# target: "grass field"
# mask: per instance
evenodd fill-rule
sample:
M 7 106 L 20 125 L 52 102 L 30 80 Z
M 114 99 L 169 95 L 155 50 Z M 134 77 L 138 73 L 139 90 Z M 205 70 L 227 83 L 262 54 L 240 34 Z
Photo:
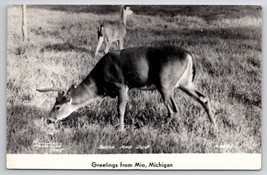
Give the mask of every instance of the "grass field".
M 35 88 L 52 86 L 52 80 L 57 84 L 67 88 L 72 84 L 78 85 L 90 71 L 101 57 L 93 57 L 97 42 L 96 27 L 104 20 L 115 20 L 119 19 L 119 6 L 106 7 L 88 6 L 73 7 L 67 6 L 32 6 L 27 9 L 28 27 L 28 39 L 27 43 L 22 43 L 21 24 L 21 6 L 9 6 L 8 10 L 7 73 L 7 153 L 75 153 L 79 154 L 108 153 L 217 153 L 225 152 L 241 153 L 261 153 L 261 37 L 262 27 L 261 8 L 248 6 L 231 6 L 227 7 L 213 6 L 160 7 L 155 6 L 151 7 L 133 6 L 135 14 L 127 19 L 128 31 L 125 40 L 125 47 L 173 45 L 185 48 L 194 54 L 197 69 L 195 83 L 203 93 L 211 99 L 211 107 L 218 124 L 218 131 L 214 130 L 201 106 L 185 94 L 177 89 L 174 94 L 179 110 L 177 121 L 165 126 L 167 111 L 158 92 L 131 90 L 125 118 L 126 132 L 120 132 L 117 127 L 118 123 L 116 108 L 117 100 L 110 98 L 98 100 L 72 114 L 69 118 L 57 126 L 47 125 L 45 119 L 55 100 L 57 93 L 38 93 Z M 115 45 L 110 49 L 118 49 Z M 102 45 L 102 54 L 104 49 Z

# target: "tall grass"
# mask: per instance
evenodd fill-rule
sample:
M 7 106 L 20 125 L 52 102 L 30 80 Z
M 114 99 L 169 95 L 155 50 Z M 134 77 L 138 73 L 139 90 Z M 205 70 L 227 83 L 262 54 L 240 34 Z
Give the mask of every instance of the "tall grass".
M 148 14 L 137 13 L 129 18 L 127 25 L 128 31 L 125 41 L 125 47 L 173 45 L 187 49 L 194 54 L 197 70 L 195 84 L 211 99 L 211 106 L 218 124 L 218 131 L 214 130 L 208 120 L 205 112 L 200 105 L 179 90 L 175 90 L 175 99 L 179 107 L 178 120 L 166 125 L 167 111 L 158 92 L 145 92 L 137 90 L 130 90 L 125 123 L 127 128 L 125 132 L 119 132 L 116 108 L 117 99 L 105 98 L 94 102 L 72 114 L 69 118 L 57 126 L 47 125 L 45 119 L 54 102 L 55 93 L 39 93 L 34 90 L 38 87 L 52 86 L 52 80 L 57 84 L 67 88 L 72 84 L 78 85 L 92 69 L 99 59 L 93 56 L 97 42 L 96 27 L 104 20 L 115 20 L 119 18 L 119 14 L 114 11 L 109 14 L 87 11 L 78 13 L 62 10 L 63 6 L 41 8 L 33 6 L 27 9 L 29 41 L 23 44 L 21 32 L 21 6 L 9 6 L 8 10 L 7 73 L 7 153 L 14 153 L 108 153 L 205 153 L 234 152 L 257 153 L 261 152 L 261 34 L 262 21 L 260 11 L 247 7 L 231 7 L 219 7 L 224 16 L 216 14 L 210 9 L 218 6 L 204 6 L 205 16 L 195 15 L 186 15 L 182 13 L 168 14 L 172 7 L 164 7 L 162 11 L 155 6 Z M 60 150 L 56 150 L 49 147 L 39 147 L 34 143 L 38 142 L 45 143 L 60 143 Z M 143 6 L 133 6 L 135 12 L 142 11 Z M 114 149 L 98 149 L 102 146 L 114 146 Z M 140 146 L 149 146 L 143 149 L 135 149 Z M 123 146 L 133 146 L 129 149 L 121 148 Z M 117 46 L 112 46 L 111 50 L 117 49 Z M 200 7 L 195 7 L 198 12 Z M 90 9 L 89 5 L 84 9 Z

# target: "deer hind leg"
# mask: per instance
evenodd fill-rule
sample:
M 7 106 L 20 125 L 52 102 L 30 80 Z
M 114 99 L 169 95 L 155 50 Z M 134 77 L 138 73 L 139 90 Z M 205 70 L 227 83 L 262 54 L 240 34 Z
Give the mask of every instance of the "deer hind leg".
M 98 53 L 101 46 L 103 42 L 104 38 L 105 37 L 101 36 L 99 38 L 97 47 L 95 52 L 95 56 L 97 56 Z
M 122 50 L 123 48 L 123 41 L 124 43 L 123 38 L 122 38 L 118 40 L 119 42 L 119 49 Z
M 181 84 L 179 88 L 197 101 L 203 106 L 208 116 L 211 123 L 216 127 L 217 127 L 216 124 L 215 119 L 214 119 L 210 109 L 209 102 L 206 96 L 195 88 L 193 84 L 194 83 L 188 83 L 188 84 L 184 86 L 182 85 Z
M 171 120 L 174 116 L 175 116 L 178 111 L 177 106 L 173 98 L 172 93 L 174 91 L 164 88 L 160 88 L 159 91 L 160 92 L 164 102 L 166 106 L 168 111 L 168 115 Z
M 128 94 L 127 96 L 128 88 L 129 87 L 122 87 L 119 89 L 118 100 L 118 104 L 117 108 L 120 122 L 120 130 L 123 131 L 124 129 L 124 119 L 125 111 L 127 102 Z

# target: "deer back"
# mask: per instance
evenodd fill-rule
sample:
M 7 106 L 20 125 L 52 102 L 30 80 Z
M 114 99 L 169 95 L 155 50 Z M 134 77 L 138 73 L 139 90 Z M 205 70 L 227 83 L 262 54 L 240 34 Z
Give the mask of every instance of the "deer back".
M 109 41 L 111 42 L 125 37 L 126 33 L 126 29 L 125 25 L 122 22 L 116 21 L 112 22 L 105 22 L 101 25 L 103 26 L 102 31 L 103 36 Z
M 158 48 L 152 47 L 139 47 L 137 48 L 130 48 L 119 51 L 113 51 L 108 53 L 103 57 L 99 61 L 89 75 L 95 81 L 98 91 L 99 95 L 103 95 L 116 96 L 118 85 L 126 85 L 130 88 L 140 88 L 153 85 L 160 86 L 167 84 L 175 85 L 186 69 L 188 64 L 188 57 L 189 53 L 181 48 L 169 47 Z

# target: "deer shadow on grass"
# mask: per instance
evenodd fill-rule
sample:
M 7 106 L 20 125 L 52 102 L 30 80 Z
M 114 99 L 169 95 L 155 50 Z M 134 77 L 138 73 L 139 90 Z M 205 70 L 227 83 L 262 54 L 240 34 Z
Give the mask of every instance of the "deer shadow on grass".
M 66 127 L 81 127 L 84 125 L 99 125 L 102 127 L 104 127 L 108 125 L 114 126 L 114 128 L 119 129 L 119 117 L 116 109 L 110 108 L 105 109 L 103 105 L 99 105 L 99 109 L 97 109 L 93 107 L 94 109 L 88 106 L 86 106 L 74 112 L 69 116 L 65 119 L 61 121 L 61 124 L 65 126 Z M 137 111 L 133 111 L 127 107 L 124 119 L 124 123 L 127 129 L 128 128 L 140 129 L 147 126 L 149 127 L 158 128 L 159 128 L 163 127 L 167 122 L 169 118 L 167 115 L 167 111 L 162 117 L 159 113 L 155 112 L 153 106 L 149 107 L 145 108 L 147 109 L 141 109 Z
M 91 106 L 86 106 L 72 113 L 66 118 L 59 122 L 60 128 L 77 128 L 82 127 L 85 125 L 99 125 L 102 127 L 109 125 L 114 126 L 115 128 L 119 127 L 119 119 L 116 108 L 114 109 L 112 108 L 117 106 L 115 106 L 105 109 L 103 105 L 99 105 L 99 109 Z M 165 130 L 171 126 L 176 128 L 180 126 L 178 121 L 172 122 L 170 126 L 166 124 L 169 118 L 167 115 L 167 110 L 162 114 L 156 111 L 155 106 L 151 106 L 147 105 L 145 109 L 137 109 L 138 111 L 132 109 L 126 108 L 126 114 L 124 120 L 125 126 L 136 129 L 140 129 L 144 127 L 150 127 Z M 15 105 L 7 108 L 7 119 L 8 135 L 10 136 L 13 132 L 17 132 L 26 128 L 33 130 L 28 127 L 34 126 L 33 122 L 37 120 L 41 120 L 45 121 L 49 116 L 50 109 L 44 110 L 35 106 L 19 105 L 17 106 Z M 45 122 L 48 126 L 51 123 Z
M 53 44 L 49 44 L 40 49 L 41 54 L 42 53 L 46 51 L 49 52 L 53 51 L 56 52 L 63 52 L 72 51 L 81 53 L 82 52 L 93 52 L 87 49 L 82 47 L 75 46 L 72 44 L 68 42 L 65 43 L 59 43 Z

